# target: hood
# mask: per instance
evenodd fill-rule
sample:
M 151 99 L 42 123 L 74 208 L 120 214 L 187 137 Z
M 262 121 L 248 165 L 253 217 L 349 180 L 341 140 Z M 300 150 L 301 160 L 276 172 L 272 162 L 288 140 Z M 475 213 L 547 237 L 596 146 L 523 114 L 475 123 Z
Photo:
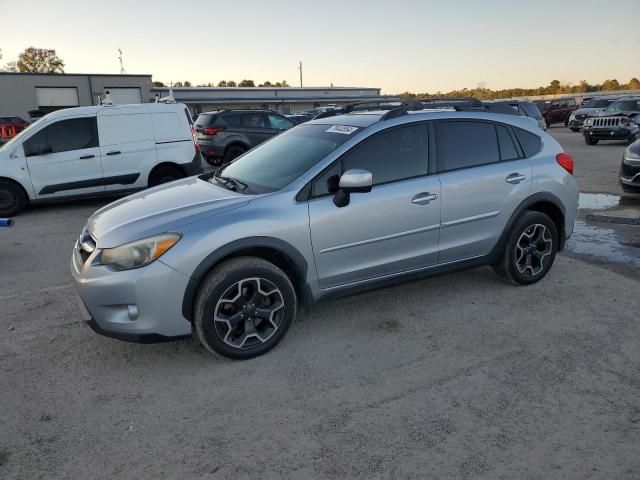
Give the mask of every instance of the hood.
M 184 179 L 155 187 L 121 199 L 106 206 L 95 212 L 88 220 L 87 228 L 96 240 L 99 248 L 109 248 L 154 235 L 167 232 L 179 232 L 179 227 L 247 204 L 252 197 L 231 191 L 194 176 Z
M 593 114 L 599 112 L 603 110 L 603 108 L 580 108 L 571 113 L 574 115 L 591 114 Z
M 629 117 L 633 116 L 638 112 L 630 111 L 608 112 L 601 110 L 594 115 L 591 116 L 604 117 Z

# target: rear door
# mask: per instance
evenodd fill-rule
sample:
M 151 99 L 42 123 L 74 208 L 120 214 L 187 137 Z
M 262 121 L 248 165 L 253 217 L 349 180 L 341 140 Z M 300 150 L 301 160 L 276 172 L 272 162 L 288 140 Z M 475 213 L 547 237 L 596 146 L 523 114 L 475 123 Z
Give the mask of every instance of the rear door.
M 437 161 L 441 186 L 442 218 L 440 242 L 439 264 L 482 256 L 489 253 L 497 242 L 514 210 L 530 194 L 532 183 L 532 167 L 528 159 L 524 158 L 511 127 L 507 125 L 477 120 L 448 120 L 436 122 Z
M 267 116 L 264 112 L 253 112 L 250 111 L 241 113 L 241 128 L 243 133 L 253 147 L 272 137 L 275 134 L 270 127 Z
M 437 175 L 428 175 L 428 130 L 426 124 L 414 124 L 383 131 L 365 140 L 349 152 L 318 177 L 312 185 L 312 197 L 309 201 L 309 213 L 312 242 L 320 286 L 328 288 L 427 267 L 436 263 L 440 220 L 440 183 Z M 366 169 L 374 175 L 372 192 L 351 194 L 349 204 L 341 209 L 334 204 L 330 185 L 336 185 L 340 175 L 350 169 Z
M 126 190 L 147 187 L 150 170 L 157 164 L 154 132 L 150 114 L 140 108 L 119 108 L 115 109 L 104 109 L 98 113 L 98 128 L 100 136 L 100 149 L 102 157 L 102 166 L 106 191 Z
M 104 191 L 98 135 L 95 116 L 88 116 L 57 121 L 43 128 L 23 142 L 23 146 L 29 172 L 34 190 L 38 198 L 52 198 L 56 197 L 99 193 Z

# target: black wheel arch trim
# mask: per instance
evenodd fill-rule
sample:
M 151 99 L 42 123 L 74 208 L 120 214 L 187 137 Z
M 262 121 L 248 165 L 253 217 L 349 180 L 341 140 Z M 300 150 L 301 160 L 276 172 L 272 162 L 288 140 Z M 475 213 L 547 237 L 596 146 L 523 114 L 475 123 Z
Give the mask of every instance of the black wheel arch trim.
M 199 264 L 191 275 L 184 294 L 182 306 L 182 315 L 189 321 L 193 321 L 193 308 L 197 291 L 201 281 L 210 270 L 223 259 L 245 250 L 259 248 L 267 248 L 284 255 L 292 261 L 298 278 L 302 280 L 303 285 L 296 285 L 295 279 L 291 279 L 294 286 L 302 295 L 303 305 L 308 305 L 311 301 L 312 295 L 306 279 L 308 264 L 305 258 L 294 246 L 283 240 L 272 237 L 255 236 L 240 239 L 229 243 L 212 252 Z
M 515 223 L 521 214 L 535 204 L 543 202 L 552 204 L 559 209 L 562 215 L 563 225 L 558 229 L 559 239 L 558 252 L 563 250 L 566 238 L 566 211 L 560 199 L 554 194 L 547 192 L 540 192 L 530 196 L 521 203 L 512 214 L 504 229 L 502 234 L 496 245 L 490 254 L 491 258 L 499 259 L 504 248 L 512 228 Z

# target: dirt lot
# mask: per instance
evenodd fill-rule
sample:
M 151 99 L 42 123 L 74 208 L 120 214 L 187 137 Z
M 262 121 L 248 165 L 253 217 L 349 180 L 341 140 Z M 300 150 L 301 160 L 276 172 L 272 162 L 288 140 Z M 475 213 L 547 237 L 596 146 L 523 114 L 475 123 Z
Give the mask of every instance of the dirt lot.
M 16 228 L 0 231 L 0 406 L 0 479 L 100 478 L 181 478 L 234 479 L 238 478 L 491 479 L 640 479 L 640 326 L 638 322 L 638 279 L 615 272 L 608 256 L 595 266 L 592 257 L 573 252 L 562 254 L 546 279 L 532 287 L 513 287 L 498 280 L 490 268 L 477 269 L 323 304 L 299 319 L 283 342 L 268 355 L 241 363 L 211 357 L 191 339 L 156 345 L 127 344 L 98 336 L 82 323 L 67 269 L 73 243 L 88 216 L 103 203 L 95 201 L 35 208 L 20 216 Z M 579 135 L 557 126 L 550 130 L 575 157 L 578 181 L 583 191 L 618 193 L 616 175 L 623 146 L 611 145 L 586 146 Z

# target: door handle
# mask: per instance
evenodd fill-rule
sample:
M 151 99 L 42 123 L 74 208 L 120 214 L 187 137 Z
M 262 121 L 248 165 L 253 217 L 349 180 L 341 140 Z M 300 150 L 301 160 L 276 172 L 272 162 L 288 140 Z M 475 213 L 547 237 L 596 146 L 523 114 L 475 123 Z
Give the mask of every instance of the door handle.
M 88 159 L 95 158 L 95 155 L 91 154 L 86 154 L 88 155 L 83 155 L 78 158 L 80 159 Z
M 512 184 L 517 184 L 524 180 L 527 178 L 523 175 L 518 173 L 512 173 L 506 177 L 506 182 Z
M 425 205 L 438 198 L 438 194 L 432 194 L 428 192 L 424 192 L 416 195 L 412 198 L 412 203 L 415 204 L 421 205 Z
M 107 156 L 120 155 L 121 153 L 121 151 L 111 151 L 106 153 Z

